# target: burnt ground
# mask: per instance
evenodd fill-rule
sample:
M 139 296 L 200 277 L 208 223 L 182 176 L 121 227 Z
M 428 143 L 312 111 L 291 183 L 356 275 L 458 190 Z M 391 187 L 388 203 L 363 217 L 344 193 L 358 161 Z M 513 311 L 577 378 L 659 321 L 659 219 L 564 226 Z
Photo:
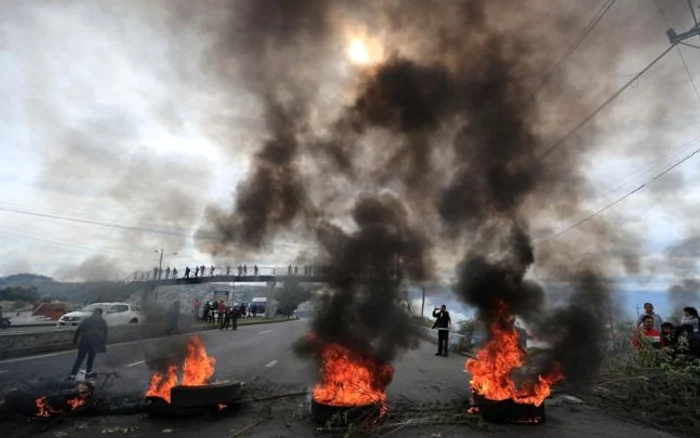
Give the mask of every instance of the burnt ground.
M 389 412 L 384 423 L 373 429 L 377 436 L 418 437 L 522 437 L 545 438 L 614 437 L 657 438 L 671 435 L 637 424 L 631 424 L 574 400 L 558 396 L 547 402 L 547 423 L 535 426 L 488 426 L 480 422 L 472 425 L 436 424 L 454 418 L 471 421 L 469 416 L 464 415 L 469 376 L 463 372 L 464 357 L 434 357 L 434 345 L 423 343 L 419 349 L 405 354 L 396 365 L 395 378 L 389 389 Z M 0 437 L 64 437 L 87 438 L 101 436 L 155 437 L 273 437 L 342 436 L 343 430 L 325 431 L 311 420 L 308 395 L 245 404 L 216 416 L 159 419 L 142 415 L 69 418 L 47 424 L 8 422 L 0 423 Z M 209 352 L 217 358 L 217 378 L 246 381 L 246 399 L 301 392 L 310 388 L 314 380 L 314 375 L 308 364 L 291 354 L 291 343 L 307 331 L 304 320 L 271 326 L 245 327 L 236 332 L 214 332 L 201 334 Z M 144 353 L 155 348 L 155 340 L 111 346 L 108 354 L 98 360 L 97 371 L 117 372 L 120 376 L 110 380 L 102 392 L 116 398 L 125 398 L 138 401 L 148 382 L 151 373 L 143 363 Z M 63 377 L 73 360 L 71 352 L 52 355 L 0 362 L 0 392 L 4 393 L 13 387 L 37 386 Z M 408 427 L 406 422 L 428 420 L 430 424 Z M 356 431 L 352 436 L 362 436 Z

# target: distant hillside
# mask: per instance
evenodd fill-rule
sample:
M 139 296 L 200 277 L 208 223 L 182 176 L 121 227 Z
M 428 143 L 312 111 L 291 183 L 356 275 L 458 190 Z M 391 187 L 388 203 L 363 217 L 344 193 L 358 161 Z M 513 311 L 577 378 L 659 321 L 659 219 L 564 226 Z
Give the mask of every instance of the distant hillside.
M 9 287 L 17 287 L 28 288 L 35 287 L 40 288 L 40 286 L 56 282 L 50 277 L 33 274 L 22 273 L 8 276 L 6 277 L 0 277 L 0 290 Z

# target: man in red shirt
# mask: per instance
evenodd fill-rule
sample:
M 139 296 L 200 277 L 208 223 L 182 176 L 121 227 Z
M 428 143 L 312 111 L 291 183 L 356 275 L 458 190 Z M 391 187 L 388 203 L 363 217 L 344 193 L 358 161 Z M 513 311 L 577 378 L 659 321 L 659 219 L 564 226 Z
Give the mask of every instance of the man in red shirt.
M 217 323 L 221 325 L 223 322 L 224 315 L 226 311 L 226 305 L 223 300 L 220 300 L 217 307 L 217 312 L 218 316 Z
M 641 348 L 641 343 L 640 339 L 643 337 L 649 342 L 653 348 L 658 349 L 663 348 L 664 344 L 663 339 L 660 332 L 654 328 L 654 317 L 650 315 L 644 315 L 642 321 L 642 326 L 635 335 L 632 341 L 634 347 L 637 349 Z

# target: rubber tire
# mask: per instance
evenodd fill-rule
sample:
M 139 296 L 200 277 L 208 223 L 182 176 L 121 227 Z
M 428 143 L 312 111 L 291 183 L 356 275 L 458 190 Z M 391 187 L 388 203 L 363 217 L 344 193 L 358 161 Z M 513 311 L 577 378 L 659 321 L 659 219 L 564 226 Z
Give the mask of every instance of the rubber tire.
M 138 324 L 139 322 L 137 318 L 132 318 L 134 319 L 130 320 L 129 324 Z

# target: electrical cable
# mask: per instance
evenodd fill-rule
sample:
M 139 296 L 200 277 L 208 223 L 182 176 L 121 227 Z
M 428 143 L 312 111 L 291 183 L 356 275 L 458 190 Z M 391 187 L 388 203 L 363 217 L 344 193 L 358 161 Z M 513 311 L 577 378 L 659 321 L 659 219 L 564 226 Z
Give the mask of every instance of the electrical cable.
M 567 133 L 551 145 L 540 155 L 539 159 L 544 159 L 571 137 L 575 132 L 592 119 L 636 81 L 659 61 L 675 47 L 678 43 L 674 43 L 667 48 L 659 55 L 631 79 L 600 105 L 591 113 L 575 126 Z
M 614 4 L 617 0 L 607 0 L 596 13 L 586 26 L 569 46 L 565 52 L 540 81 L 537 86 L 524 102 L 523 107 L 524 107 L 533 102 L 534 98 L 566 60 L 572 55 Z
M 567 233 L 573 229 L 587 222 L 638 192 L 647 187 L 647 185 L 664 176 L 669 172 L 681 164 L 687 161 L 699 153 L 700 153 L 700 148 L 699 148 L 694 150 L 694 151 L 656 175 L 652 178 L 600 209 L 549 237 L 538 242 L 533 246 L 537 247 L 547 243 Z M 695 141 L 700 139 L 700 137 L 696 137 Z

